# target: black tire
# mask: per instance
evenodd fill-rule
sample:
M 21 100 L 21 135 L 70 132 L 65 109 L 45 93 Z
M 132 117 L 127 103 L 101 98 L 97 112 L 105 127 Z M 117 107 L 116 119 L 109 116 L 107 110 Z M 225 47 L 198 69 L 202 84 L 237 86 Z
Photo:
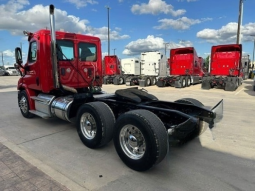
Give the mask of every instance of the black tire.
M 113 134 L 113 129 L 115 122 L 115 117 L 112 111 L 108 105 L 102 102 L 91 102 L 89 103 L 83 104 L 79 109 L 77 116 L 77 123 L 76 121 L 77 131 L 79 136 L 84 145 L 85 145 L 90 148 L 94 148 L 101 147 L 105 145 L 109 142 L 111 141 Z
M 181 88 L 184 88 L 186 86 L 186 82 L 185 77 L 181 77 L 180 81 L 181 79 Z
M 188 104 L 186 103 L 201 107 L 205 106 L 201 103 L 201 102 L 195 99 L 191 98 L 181 98 L 183 99 L 179 99 L 174 102 L 183 103 L 185 103 Z
M 18 104 L 20 108 L 20 110 L 22 114 L 25 118 L 30 118 L 34 117 L 34 114 L 33 114 L 29 112 L 30 108 L 30 107 L 27 94 L 25 90 L 23 90 L 19 92 L 18 95 Z
M 163 160 L 167 153 L 168 147 L 168 136 L 164 125 L 160 119 L 153 113 L 147 110 L 141 110 L 136 110 L 130 111 L 121 115 L 118 119 L 115 125 L 114 130 L 114 142 L 115 148 L 119 156 L 124 163 L 129 167 L 134 170 L 139 171 L 144 171 L 150 169 L 154 165 L 159 163 Z
M 186 75 L 185 80 L 186 85 L 185 83 L 186 87 L 189 87 L 191 84 L 191 80 L 190 76 L 187 76 Z
M 151 86 L 151 80 L 148 76 L 147 78 L 146 76 L 145 81 L 146 86 Z
M 125 84 L 125 80 L 121 75 L 119 78 L 119 83 L 120 85 Z
M 198 136 L 203 132 L 204 132 L 205 128 L 204 122 L 200 120 L 199 123 L 199 127 L 195 128 L 193 132 L 187 136 L 186 137 L 185 139 L 181 140 L 180 139 L 180 144 L 183 144 L 193 139 Z M 177 100 L 174 102 L 180 103 L 189 104 L 200 107 L 204 107 L 204 105 L 199 101 L 195 99 L 191 98 L 183 98 L 178 100 Z
M 156 85 L 157 82 L 156 77 L 152 77 L 150 78 L 151 80 L 151 85 Z

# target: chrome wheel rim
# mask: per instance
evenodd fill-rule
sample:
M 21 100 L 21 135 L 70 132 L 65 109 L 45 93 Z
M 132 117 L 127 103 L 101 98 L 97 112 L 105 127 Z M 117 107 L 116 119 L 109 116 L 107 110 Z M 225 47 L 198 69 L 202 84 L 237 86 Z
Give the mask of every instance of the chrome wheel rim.
M 121 147 L 124 153 L 130 158 L 136 160 L 141 159 L 145 153 L 146 149 L 146 143 L 143 135 L 141 131 L 136 127 L 132 125 L 125 125 L 121 130 L 119 135 L 119 139 Z
M 22 96 L 19 102 L 20 109 L 21 109 L 23 113 L 27 113 L 28 109 L 28 103 L 26 98 L 24 97 L 26 96 Z
M 182 82 L 182 86 L 185 87 L 185 80 L 183 78 Z
M 187 83 L 188 86 L 190 86 L 191 82 L 191 80 L 192 79 L 188 78 Z
M 124 83 L 124 81 L 122 77 L 120 78 L 119 79 L 119 83 L 122 84 Z
M 147 79 L 147 84 L 149 87 L 150 83 L 150 79 Z
M 89 113 L 85 113 L 81 116 L 80 125 L 81 131 L 83 135 L 85 138 L 90 140 L 94 138 L 96 135 L 97 130 L 96 123 L 96 122 L 93 116 Z

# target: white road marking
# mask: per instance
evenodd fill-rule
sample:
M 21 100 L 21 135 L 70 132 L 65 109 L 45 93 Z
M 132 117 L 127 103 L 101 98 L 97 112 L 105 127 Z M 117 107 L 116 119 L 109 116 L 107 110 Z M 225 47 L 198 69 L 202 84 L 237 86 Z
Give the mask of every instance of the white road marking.
M 242 89 L 235 93 L 235 95 L 239 94 L 243 89 L 244 91 L 244 88 L 242 88 Z

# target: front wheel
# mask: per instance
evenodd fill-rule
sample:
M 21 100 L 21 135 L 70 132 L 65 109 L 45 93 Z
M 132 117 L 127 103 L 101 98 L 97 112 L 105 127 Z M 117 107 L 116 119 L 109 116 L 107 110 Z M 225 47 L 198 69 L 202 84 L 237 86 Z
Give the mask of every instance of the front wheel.
M 83 104 L 80 108 L 78 112 L 76 125 L 78 134 L 83 144 L 90 148 L 94 148 L 101 147 L 107 144 L 112 139 L 113 133 L 113 128 L 115 121 L 115 117 L 112 111 L 108 105 L 102 102 L 91 102 L 89 103 Z
M 166 130 L 164 125 L 160 119 L 156 115 L 151 112 L 147 110 L 133 110 L 121 115 L 118 119 L 115 125 L 114 142 L 115 148 L 119 156 L 126 165 L 132 169 L 138 171 L 144 171 L 150 169 L 154 164 L 158 164 L 163 160 L 167 153 L 168 143 L 168 138 Z
M 27 94 L 25 90 L 23 90 L 19 92 L 18 97 L 18 102 L 20 109 L 20 110 L 22 114 L 25 118 L 30 118 L 34 117 L 34 114 L 33 114 L 29 112 L 30 108 L 30 107 Z

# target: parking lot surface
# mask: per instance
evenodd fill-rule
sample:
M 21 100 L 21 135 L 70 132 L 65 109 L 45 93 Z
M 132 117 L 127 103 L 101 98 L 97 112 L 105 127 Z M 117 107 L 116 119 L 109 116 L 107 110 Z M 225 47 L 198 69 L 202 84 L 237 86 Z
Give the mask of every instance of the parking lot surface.
M 238 190 L 253 191 L 255 187 L 255 130 L 254 126 L 255 100 L 255 93 L 252 89 L 252 80 L 246 80 L 235 92 L 227 92 L 221 89 L 202 90 L 200 83 L 189 88 L 179 89 L 171 87 L 159 88 L 155 86 L 144 87 L 149 93 L 153 94 L 161 100 L 172 101 L 182 98 L 195 98 L 202 102 L 205 106 L 212 107 L 222 99 L 224 100 L 224 117 L 211 132 L 208 128 L 201 136 L 180 147 L 170 147 L 167 156 L 162 162 L 146 172 L 137 172 L 130 169 L 121 161 L 116 152 L 112 142 L 102 148 L 92 150 L 83 145 L 77 134 L 75 125 L 55 118 L 46 120 L 39 117 L 27 119 L 22 116 L 18 107 L 16 86 L 19 76 L 0 76 L 0 141 L 4 148 L 9 149 L 21 157 L 30 164 L 43 173 L 51 180 L 67 189 L 74 190 L 112 191 L 125 190 L 137 190 L 142 191 L 163 190 L 180 191 L 217 190 L 231 191 Z M 104 85 L 103 90 L 109 93 L 114 93 L 116 89 L 127 88 L 127 86 Z

